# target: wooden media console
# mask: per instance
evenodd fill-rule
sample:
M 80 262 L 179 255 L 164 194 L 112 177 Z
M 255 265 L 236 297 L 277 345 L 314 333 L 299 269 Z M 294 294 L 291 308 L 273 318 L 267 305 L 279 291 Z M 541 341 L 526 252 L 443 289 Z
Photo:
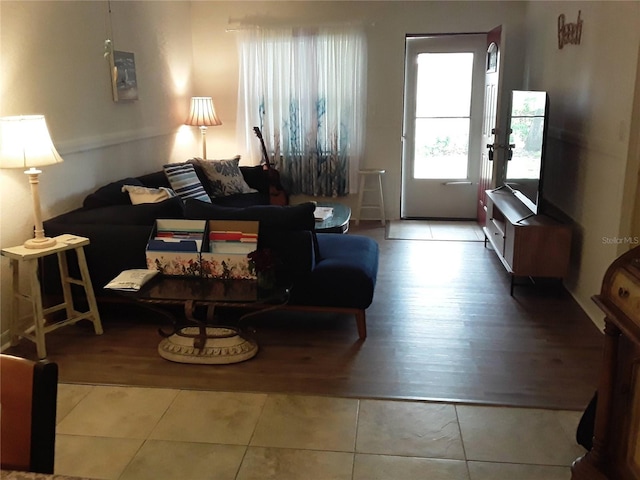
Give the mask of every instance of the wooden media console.
M 485 243 L 489 242 L 506 269 L 511 275 L 511 287 L 510 292 L 513 296 L 514 277 L 547 278 L 563 279 L 568 272 L 571 242 L 571 230 L 569 226 L 547 216 L 533 213 L 513 195 L 509 189 L 487 190 L 487 209 L 486 222 L 484 227 Z

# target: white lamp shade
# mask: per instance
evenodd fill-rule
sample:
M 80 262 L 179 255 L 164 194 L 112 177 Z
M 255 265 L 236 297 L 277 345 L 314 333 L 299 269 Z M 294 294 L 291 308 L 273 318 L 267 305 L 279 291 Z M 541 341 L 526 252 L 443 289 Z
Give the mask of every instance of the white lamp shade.
M 21 168 L 28 169 L 34 167 L 39 167 L 63 162 L 52 141 L 43 115 L 30 115 L 28 116 L 13 116 L 0 118 L 0 168 Z
M 217 126 L 222 125 L 222 123 L 216 114 L 213 102 L 211 97 L 192 97 L 190 114 L 185 123 L 186 125 L 197 126 Z

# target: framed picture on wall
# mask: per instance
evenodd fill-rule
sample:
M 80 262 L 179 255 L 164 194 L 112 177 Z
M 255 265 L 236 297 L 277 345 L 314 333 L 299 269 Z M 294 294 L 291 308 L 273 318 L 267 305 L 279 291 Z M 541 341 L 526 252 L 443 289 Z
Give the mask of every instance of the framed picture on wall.
M 138 93 L 134 54 L 130 52 L 114 51 L 113 54 L 112 79 L 112 89 L 115 102 L 124 101 L 131 101 L 138 100 Z

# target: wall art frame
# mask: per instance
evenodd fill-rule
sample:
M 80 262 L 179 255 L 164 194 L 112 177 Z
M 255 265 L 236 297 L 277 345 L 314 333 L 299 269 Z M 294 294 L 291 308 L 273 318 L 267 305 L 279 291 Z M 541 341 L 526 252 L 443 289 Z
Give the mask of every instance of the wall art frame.
M 133 101 L 138 100 L 138 94 L 137 77 L 135 65 L 135 58 L 134 53 L 121 51 L 113 50 L 111 57 L 111 77 L 113 98 L 114 102 L 129 101 Z

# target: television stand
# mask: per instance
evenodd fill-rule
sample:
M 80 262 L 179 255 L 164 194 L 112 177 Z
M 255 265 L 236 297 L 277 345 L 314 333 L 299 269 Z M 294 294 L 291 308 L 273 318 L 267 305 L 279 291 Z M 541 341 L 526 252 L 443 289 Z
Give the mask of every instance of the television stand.
M 545 215 L 534 214 L 507 189 L 486 190 L 487 200 L 487 209 L 486 222 L 483 230 L 485 237 L 485 246 L 489 242 L 503 265 L 511 276 L 510 294 L 513 295 L 515 277 L 554 278 L 561 280 L 566 277 L 568 271 L 571 243 L 571 228 Z

